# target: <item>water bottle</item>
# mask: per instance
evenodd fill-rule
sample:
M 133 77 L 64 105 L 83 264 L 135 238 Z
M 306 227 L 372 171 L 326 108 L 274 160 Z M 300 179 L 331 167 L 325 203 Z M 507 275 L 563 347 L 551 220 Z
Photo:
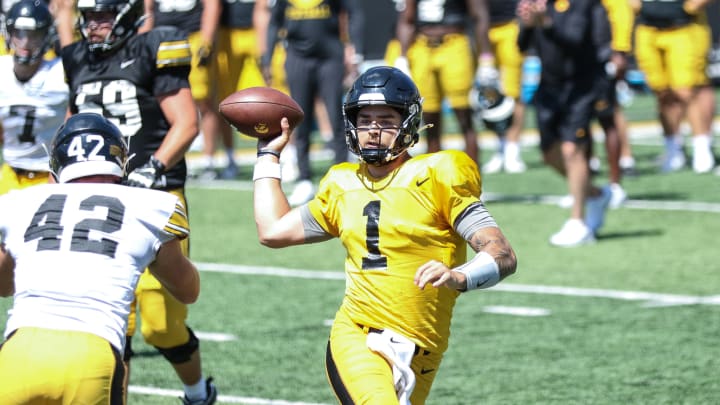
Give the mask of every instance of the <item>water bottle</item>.
M 521 99 L 523 103 L 530 104 L 539 85 L 540 81 L 542 68 L 540 58 L 535 55 L 529 55 L 524 58 L 522 67 L 521 90 Z

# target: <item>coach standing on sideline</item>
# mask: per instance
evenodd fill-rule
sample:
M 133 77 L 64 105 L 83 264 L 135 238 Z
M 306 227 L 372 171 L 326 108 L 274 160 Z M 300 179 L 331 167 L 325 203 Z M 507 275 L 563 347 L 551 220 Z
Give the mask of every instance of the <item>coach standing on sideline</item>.
M 523 53 L 534 43 L 542 63 L 541 80 L 536 95 L 536 112 L 544 162 L 566 178 L 569 192 L 574 198 L 570 217 L 559 232 L 550 237 L 550 243 L 555 246 L 570 247 L 594 242 L 596 233 L 602 225 L 610 197 L 609 188 L 600 189 L 592 185 L 588 161 L 588 154 L 592 139 L 589 123 L 595 114 L 595 106 L 600 94 L 600 84 L 605 76 L 605 65 L 611 56 L 610 39 L 610 28 L 607 14 L 599 0 L 521 0 L 518 5 L 518 16 L 522 27 L 517 41 Z
M 279 0 L 271 7 L 271 15 L 267 30 L 267 47 L 260 60 L 267 85 L 272 85 L 271 62 L 280 29 L 286 30 L 286 78 L 292 98 L 296 100 L 308 117 L 314 116 L 314 104 L 316 96 L 320 96 L 327 109 L 334 136 L 331 142 L 335 164 L 347 161 L 347 152 L 343 130 L 342 104 L 345 64 L 356 68 L 363 58 L 363 14 L 357 0 L 321 0 L 311 7 L 286 0 Z M 310 200 L 315 195 L 309 156 L 313 120 L 305 120 L 295 129 L 294 140 L 298 157 L 299 179 L 289 201 L 291 205 L 299 205 Z M 347 12 L 349 33 L 341 33 L 341 16 Z

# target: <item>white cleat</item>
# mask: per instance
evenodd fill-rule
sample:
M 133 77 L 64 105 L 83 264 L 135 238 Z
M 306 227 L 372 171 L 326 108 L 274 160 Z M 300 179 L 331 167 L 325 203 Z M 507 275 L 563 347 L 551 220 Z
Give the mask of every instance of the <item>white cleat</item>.
M 627 194 L 620 184 L 613 183 L 609 186 L 610 188 L 611 196 L 609 206 L 612 209 L 616 209 L 623 205 L 627 199 Z
M 495 153 L 487 163 L 482 166 L 482 174 L 492 174 L 500 172 L 503 168 L 504 159 L 502 153 Z
M 580 220 L 576 219 L 568 219 L 559 232 L 552 235 L 550 239 L 550 244 L 560 247 L 574 247 L 595 242 L 595 238 L 592 231 Z
M 296 185 L 292 193 L 288 198 L 289 204 L 294 207 L 301 205 L 311 200 L 314 196 L 316 191 L 313 183 L 309 180 L 300 180 Z

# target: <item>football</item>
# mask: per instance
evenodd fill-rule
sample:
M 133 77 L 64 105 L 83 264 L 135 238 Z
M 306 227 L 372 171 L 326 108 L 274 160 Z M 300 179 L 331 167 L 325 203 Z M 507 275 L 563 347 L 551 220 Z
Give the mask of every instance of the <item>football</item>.
M 304 113 L 301 107 L 288 95 L 278 90 L 268 87 L 251 87 L 233 93 L 220 102 L 219 111 L 223 118 L 232 126 L 240 132 L 253 138 L 271 138 L 281 133 L 280 121 L 282 117 L 287 117 L 292 131 L 304 118 Z

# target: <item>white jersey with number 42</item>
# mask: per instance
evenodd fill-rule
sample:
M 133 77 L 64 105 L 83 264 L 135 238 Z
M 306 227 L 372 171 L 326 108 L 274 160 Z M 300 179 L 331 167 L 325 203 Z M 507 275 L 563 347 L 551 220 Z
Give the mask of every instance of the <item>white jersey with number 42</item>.
M 0 236 L 15 261 L 15 291 L 13 305 L 7 322 L 6 335 L 21 327 L 36 327 L 87 332 L 103 337 L 121 352 L 124 346 L 129 310 L 140 274 L 153 261 L 160 246 L 174 237 L 183 238 L 188 236 L 186 211 L 174 194 L 155 190 L 134 188 L 113 184 L 70 183 L 66 184 L 45 184 L 13 191 L 0 197 Z

